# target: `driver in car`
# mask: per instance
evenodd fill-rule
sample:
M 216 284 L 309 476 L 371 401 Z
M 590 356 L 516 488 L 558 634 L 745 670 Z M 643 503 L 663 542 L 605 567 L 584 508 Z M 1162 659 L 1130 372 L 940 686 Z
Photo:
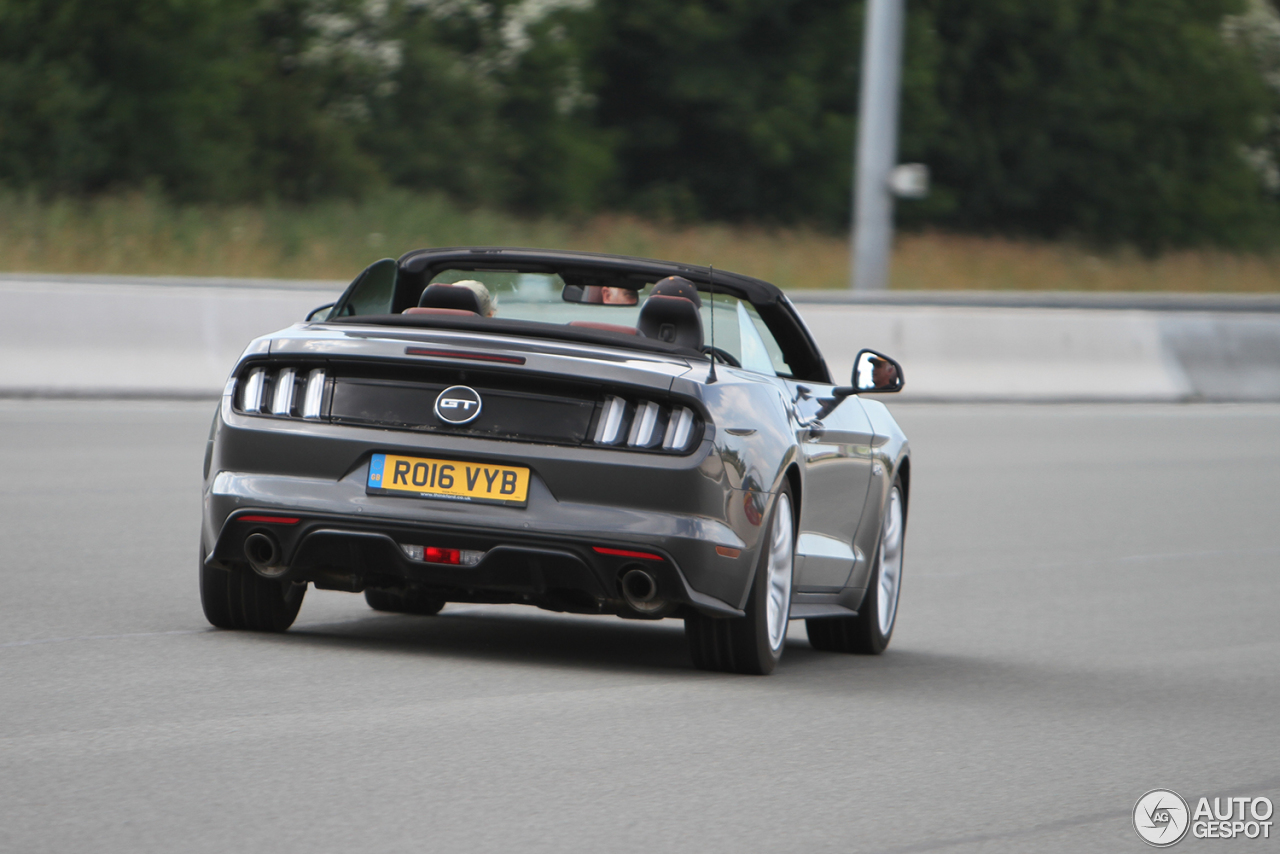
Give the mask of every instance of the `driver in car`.
M 873 369 L 872 379 L 876 389 L 890 388 L 897 385 L 898 376 L 896 367 L 888 360 L 872 357 Z

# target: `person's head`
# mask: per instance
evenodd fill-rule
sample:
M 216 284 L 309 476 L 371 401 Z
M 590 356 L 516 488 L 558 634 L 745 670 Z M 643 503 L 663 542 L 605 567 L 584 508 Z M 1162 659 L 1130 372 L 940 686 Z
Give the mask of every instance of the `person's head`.
M 610 286 L 587 285 L 583 289 L 583 293 L 580 302 L 587 304 L 617 305 L 630 306 L 636 305 L 638 301 L 638 295 L 636 290 L 627 288 Z
M 482 283 L 476 280 L 463 280 L 452 283 L 453 286 L 467 288 L 475 293 L 480 305 L 480 314 L 484 317 L 493 317 L 496 313 L 496 304 L 488 288 Z
M 618 287 L 606 286 L 601 289 L 603 304 L 608 305 L 615 305 L 632 306 L 637 304 L 638 298 L 637 291 L 633 289 Z
M 873 382 L 876 388 L 884 388 L 896 385 L 897 381 L 897 370 L 891 361 L 884 359 L 872 358 L 873 370 Z

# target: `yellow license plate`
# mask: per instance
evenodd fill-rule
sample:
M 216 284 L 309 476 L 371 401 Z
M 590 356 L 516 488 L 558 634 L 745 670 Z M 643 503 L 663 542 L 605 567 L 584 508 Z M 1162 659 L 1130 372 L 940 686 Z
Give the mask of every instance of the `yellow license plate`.
M 371 493 L 407 495 L 429 498 L 523 506 L 527 501 L 529 474 L 528 468 L 384 454 L 376 454 L 372 456 L 366 490 Z

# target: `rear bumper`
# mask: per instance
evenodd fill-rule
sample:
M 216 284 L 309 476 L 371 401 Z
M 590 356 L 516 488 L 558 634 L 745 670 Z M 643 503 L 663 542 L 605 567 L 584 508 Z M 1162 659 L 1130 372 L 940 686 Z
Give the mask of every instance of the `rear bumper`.
M 707 613 L 742 614 L 753 576 L 769 494 L 739 487 L 745 475 L 726 468 L 712 446 L 710 425 L 699 449 L 686 456 L 638 453 L 626 450 L 560 446 L 239 415 L 224 397 L 210 437 L 206 459 L 202 539 L 211 566 L 227 569 L 245 567 L 243 514 L 298 517 L 288 531 L 273 528 L 289 578 L 343 589 L 410 584 L 439 589 L 449 601 L 525 601 L 552 606 L 562 598 L 576 610 L 611 611 L 619 604 L 618 576 L 627 562 L 595 552 L 595 546 L 651 552 L 663 560 L 641 562 L 658 577 L 662 597 Z M 527 504 L 517 507 L 369 493 L 366 486 L 372 454 L 387 453 L 529 467 Z M 484 559 L 474 568 L 412 562 L 399 547 L 402 543 L 486 551 Z
M 576 506 L 538 500 L 539 484 L 531 484 L 530 507 L 514 508 L 367 495 L 362 476 L 322 483 L 308 478 L 221 472 L 214 480 L 205 500 L 204 535 L 208 566 L 228 570 L 246 568 L 245 538 L 256 532 L 266 533 L 279 543 L 281 579 L 315 583 L 318 587 L 354 591 L 412 585 L 454 602 L 521 602 L 561 611 L 628 614 L 618 581 L 623 573 L 637 565 L 655 577 L 662 599 L 719 616 L 741 616 L 756 557 L 727 526 L 709 519 L 671 514 L 637 513 L 614 507 Z M 402 545 L 419 545 L 484 552 L 479 563 L 471 567 L 410 560 Z M 661 561 L 601 553 L 598 548 L 646 552 Z M 244 517 L 297 519 L 293 523 L 246 521 Z M 723 556 L 716 547 L 726 544 L 740 552 L 737 558 Z

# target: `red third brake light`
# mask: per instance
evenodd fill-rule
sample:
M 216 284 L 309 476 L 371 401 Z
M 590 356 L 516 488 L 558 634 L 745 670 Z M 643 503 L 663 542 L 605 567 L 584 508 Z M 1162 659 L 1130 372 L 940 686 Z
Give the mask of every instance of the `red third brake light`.
M 665 560 L 662 556 L 655 554 L 637 551 L 600 547 L 593 547 L 594 551 L 600 554 L 623 557 L 660 561 Z
M 429 546 L 424 548 L 423 560 L 426 562 L 456 565 L 461 564 L 461 554 L 459 549 L 441 548 Z

